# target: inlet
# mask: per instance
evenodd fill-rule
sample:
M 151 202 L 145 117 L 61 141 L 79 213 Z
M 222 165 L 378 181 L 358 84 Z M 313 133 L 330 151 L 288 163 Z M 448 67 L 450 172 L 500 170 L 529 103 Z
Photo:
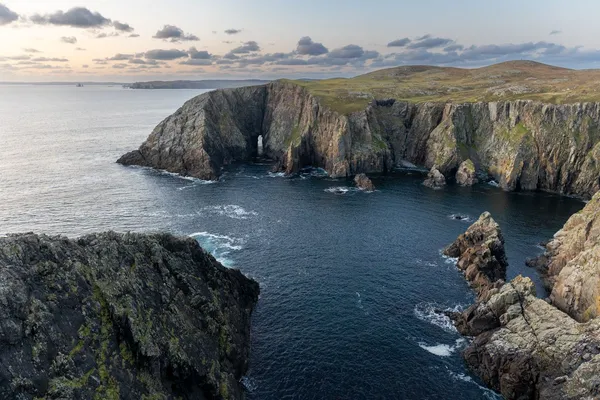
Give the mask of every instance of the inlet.
M 263 136 L 261 135 L 259 135 L 257 141 L 257 153 L 258 157 L 262 157 L 263 153 Z

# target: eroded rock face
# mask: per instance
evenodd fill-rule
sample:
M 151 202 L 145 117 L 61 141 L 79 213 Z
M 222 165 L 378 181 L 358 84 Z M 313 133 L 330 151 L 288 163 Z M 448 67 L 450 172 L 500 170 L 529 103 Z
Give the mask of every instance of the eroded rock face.
M 476 170 L 473 163 L 470 159 L 462 162 L 460 165 L 456 174 L 456 179 L 457 183 L 463 186 L 472 186 L 478 182 L 476 174 Z
M 433 189 L 440 189 L 446 185 L 446 180 L 444 176 L 436 167 L 432 167 L 422 185 L 424 185 Z
M 354 179 L 356 185 L 358 189 L 371 192 L 375 190 L 375 187 L 371 180 L 364 174 L 357 174 Z
M 258 137 L 262 135 L 266 156 L 275 159 L 281 170 L 292 173 L 306 166 L 324 168 L 331 177 L 348 177 L 360 173 L 386 173 L 404 161 L 428 168 L 436 167 L 444 176 L 453 176 L 464 161 L 471 160 L 482 172 L 492 176 L 504 190 L 546 190 L 589 198 L 600 189 L 600 135 L 596 134 L 600 119 L 600 103 L 586 103 L 551 105 L 530 101 L 515 101 L 459 104 L 423 103 L 417 104 L 391 100 L 371 102 L 364 110 L 345 115 L 330 110 L 304 88 L 291 82 L 278 81 L 262 86 L 218 90 L 203 94 L 187 102 L 182 108 L 159 124 L 139 149 L 122 157 L 121 164 L 149 166 L 204 179 L 218 179 L 222 167 L 230 163 L 248 161 L 256 154 Z
M 477 293 L 480 300 L 488 299 L 492 289 L 501 287 L 506 277 L 507 263 L 504 246 L 504 239 L 500 227 L 488 212 L 484 212 L 475 223 L 470 226 L 465 233 L 460 235 L 455 241 L 442 252 L 449 257 L 458 258 L 457 267 L 464 272 L 465 277 Z
M 562 229 L 555 234 L 553 239 L 546 244 L 546 253 L 529 264 L 538 268 L 543 274 L 547 288 L 551 290 L 550 299 L 553 304 L 579 321 L 587 321 L 598 316 L 600 312 L 600 192 L 593 197 L 581 211 L 571 216 Z
M 492 282 L 488 275 L 479 280 L 482 284 L 474 286 L 478 294 L 478 301 L 465 311 L 451 315 L 459 331 L 463 334 L 476 337 L 462 353 L 468 365 L 487 385 L 501 393 L 507 399 L 592 399 L 600 397 L 600 319 L 596 317 L 583 324 L 548 302 L 536 297 L 535 286 L 531 280 L 520 276 L 501 286 L 492 284 L 492 288 L 487 290 Z M 465 264 L 488 265 L 489 257 L 478 258 L 470 255 L 483 252 L 476 250 L 481 241 L 493 243 L 503 242 L 488 213 L 484 213 L 478 222 L 445 251 L 447 255 L 460 257 L 458 267 L 463 269 Z M 557 234 L 555 238 L 561 238 L 563 243 L 577 239 L 580 232 L 577 228 L 567 234 L 567 226 L 576 226 L 567 223 L 561 234 Z M 592 268 L 582 268 L 587 273 L 594 273 Z M 581 262 L 595 262 L 590 258 L 584 258 Z M 584 210 L 583 215 L 596 208 L 592 205 L 589 210 Z M 500 244 L 493 244 L 491 248 L 498 248 Z
M 250 317 L 259 292 L 258 284 L 242 275 L 239 271 L 225 268 L 201 248 L 195 240 L 163 234 L 152 235 L 103 233 L 75 239 L 29 234 L 0 238 L 0 377 L 0 398 L 107 399 L 175 398 L 222 399 L 241 399 L 243 395 L 239 380 L 248 368 Z

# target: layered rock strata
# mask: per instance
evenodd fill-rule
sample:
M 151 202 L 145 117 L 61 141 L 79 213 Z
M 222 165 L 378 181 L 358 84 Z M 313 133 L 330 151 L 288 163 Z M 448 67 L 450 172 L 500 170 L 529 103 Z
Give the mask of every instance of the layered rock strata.
M 455 104 L 449 103 L 413 103 L 391 100 L 371 102 L 365 109 L 347 115 L 334 111 L 301 85 L 287 81 L 279 81 L 260 86 L 218 90 L 195 97 L 158 125 L 140 148 L 121 157 L 121 164 L 147 166 L 204 179 L 218 179 L 223 166 L 236 162 L 246 162 L 256 155 L 259 136 L 263 139 L 264 155 L 276 160 L 281 170 L 292 173 L 306 166 L 323 167 L 332 177 L 344 177 L 362 173 L 385 173 L 407 162 L 431 169 L 434 165 L 446 177 L 453 176 L 464 161 L 471 160 L 475 168 L 493 178 L 505 190 L 544 190 L 590 198 L 600 187 L 600 103 L 548 104 L 525 100 Z

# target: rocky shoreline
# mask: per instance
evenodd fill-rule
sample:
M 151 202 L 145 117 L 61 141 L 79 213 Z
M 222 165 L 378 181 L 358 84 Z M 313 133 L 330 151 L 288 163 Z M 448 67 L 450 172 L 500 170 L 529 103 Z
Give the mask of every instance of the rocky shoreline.
M 92 399 L 97 398 L 116 400 L 121 398 L 150 399 L 185 398 L 210 399 L 241 399 L 245 396 L 239 380 L 247 370 L 250 347 L 250 317 L 259 294 L 259 285 L 236 270 L 224 268 L 193 239 L 176 237 L 166 234 L 120 234 L 109 232 L 72 239 L 31 234 L 11 235 L 0 239 L 0 306 L 2 310 L 0 321 L 0 398 Z
M 413 103 L 401 101 L 374 101 L 362 110 L 346 114 L 339 113 L 322 104 L 321 100 L 302 85 L 289 81 L 277 81 L 261 86 L 216 90 L 199 96 L 185 103 L 179 110 L 159 124 L 139 149 L 124 155 L 117 161 L 124 165 L 148 166 L 202 179 L 213 180 L 220 176 L 222 167 L 235 162 L 247 162 L 257 154 L 259 136 L 263 142 L 264 156 L 276 161 L 279 170 L 294 174 L 307 165 L 322 168 L 332 177 L 351 177 L 360 173 L 386 173 L 407 163 L 438 170 L 446 179 L 455 178 L 462 184 L 471 185 L 476 175 L 488 176 L 506 190 L 542 190 L 588 198 L 600 189 L 600 137 L 596 133 L 600 120 L 600 103 L 550 104 L 524 100 L 454 104 L 450 103 Z
M 600 192 L 577 214 L 573 215 L 547 246 L 548 252 L 534 264 L 545 271 L 550 278 L 545 281 L 552 286 L 552 293 L 547 300 L 536 297 L 534 283 L 528 278 L 519 276 L 504 284 L 506 265 L 501 230 L 488 213 L 484 213 L 470 228 L 445 250 L 445 254 L 460 258 L 457 265 L 478 294 L 477 302 L 463 312 L 450 314 L 459 332 L 475 338 L 462 353 L 466 363 L 485 383 L 508 399 L 591 399 L 600 397 L 600 319 L 597 315 L 598 250 L 600 246 L 599 225 L 595 222 L 600 206 Z

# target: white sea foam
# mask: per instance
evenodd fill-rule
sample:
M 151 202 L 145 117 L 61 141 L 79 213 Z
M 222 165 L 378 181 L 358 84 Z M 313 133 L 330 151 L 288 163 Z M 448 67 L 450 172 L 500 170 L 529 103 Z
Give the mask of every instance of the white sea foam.
M 189 236 L 197 240 L 203 248 L 214 256 L 216 260 L 225 266 L 232 267 L 234 263 L 230 256 L 232 251 L 238 251 L 243 249 L 244 240 L 224 235 L 220 235 L 207 232 L 197 232 L 190 235 Z
M 426 261 L 421 259 L 417 259 L 415 260 L 418 265 L 430 267 L 436 267 L 437 265 L 438 264 L 432 261 Z
M 487 388 L 480 385 L 469 376 L 463 373 L 459 373 L 449 370 L 448 371 L 449 375 L 455 380 L 465 382 L 476 386 L 483 391 L 484 398 L 492 400 L 502 399 L 502 396 Z
M 285 177 L 287 176 L 285 172 L 268 172 L 268 176 L 272 178 L 278 178 Z
M 238 205 L 218 205 L 216 206 L 208 206 L 201 209 L 197 212 L 201 215 L 206 213 L 219 215 L 234 219 L 244 220 L 258 215 L 258 213 L 254 211 L 247 211 L 242 207 Z
M 243 376 L 240 380 L 240 382 L 246 391 L 250 393 L 254 392 L 258 387 L 256 381 L 252 378 L 245 376 Z
M 336 186 L 334 187 L 330 187 L 326 189 L 324 189 L 325 192 L 342 195 L 351 192 L 357 192 L 358 190 L 357 188 L 353 187 Z
M 433 345 L 429 345 L 423 342 L 419 342 L 419 346 L 423 349 L 435 355 L 442 357 L 447 357 L 452 355 L 456 351 L 463 347 L 466 342 L 465 338 L 460 338 L 456 340 L 455 345 L 439 344 Z
M 499 185 L 497 181 L 493 180 L 490 181 L 486 183 L 489 185 L 495 187 L 499 187 Z
M 457 213 L 456 214 L 452 214 L 448 215 L 448 218 L 453 220 L 465 222 L 469 223 L 472 222 L 472 219 L 470 215 Z
M 414 309 L 414 313 L 417 318 L 421 320 L 432 324 L 448 332 L 456 333 L 457 331 L 452 321 L 444 312 L 458 312 L 462 311 L 462 305 L 457 305 L 453 307 L 447 307 L 435 303 L 425 302 L 416 305 Z

